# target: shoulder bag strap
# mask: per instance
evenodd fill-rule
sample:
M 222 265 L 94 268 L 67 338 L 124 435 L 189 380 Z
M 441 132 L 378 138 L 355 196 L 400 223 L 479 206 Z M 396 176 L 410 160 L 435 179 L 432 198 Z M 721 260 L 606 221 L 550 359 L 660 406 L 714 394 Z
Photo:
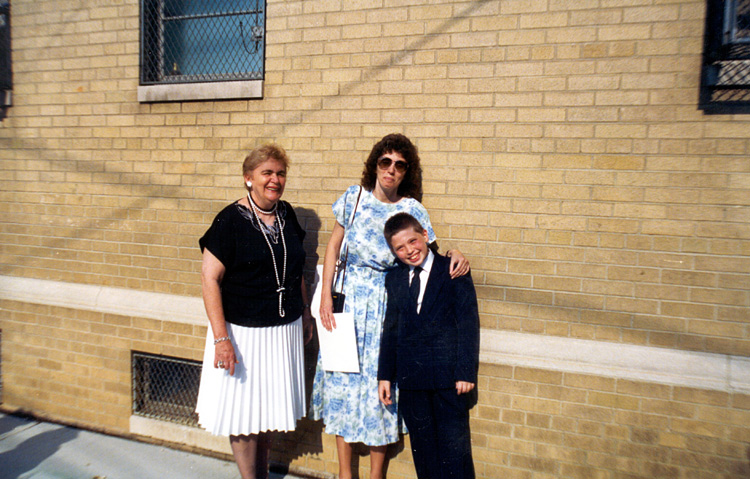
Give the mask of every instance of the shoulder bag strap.
M 339 275 L 341 275 L 341 290 L 343 293 L 343 288 L 346 270 L 346 263 L 348 259 L 348 245 L 347 236 L 354 220 L 362 192 L 362 187 L 360 186 L 354 210 L 353 211 L 348 225 L 345 229 L 344 238 L 343 240 L 346 244 L 344 254 L 340 256 L 336 264 L 336 268 L 334 282 L 334 286 L 337 284 Z

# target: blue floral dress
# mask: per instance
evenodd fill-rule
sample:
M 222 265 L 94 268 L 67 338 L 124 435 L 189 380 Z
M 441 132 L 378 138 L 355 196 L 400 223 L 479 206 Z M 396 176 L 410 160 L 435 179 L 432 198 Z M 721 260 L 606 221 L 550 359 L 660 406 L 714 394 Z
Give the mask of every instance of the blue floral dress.
M 347 443 L 363 443 L 369 446 L 379 446 L 396 442 L 399 438 L 399 422 L 397 414 L 396 402 L 387 408 L 379 402 L 377 373 L 381 334 L 386 305 L 385 274 L 394 265 L 396 260 L 383 236 L 383 228 L 388 218 L 397 212 L 406 212 L 417 218 L 427 231 L 430 242 L 436 239 L 426 209 L 417 201 L 411 198 L 405 198 L 394 204 L 382 203 L 370 192 L 363 189 L 353 224 L 349 224 L 360 190 L 360 186 L 351 186 L 333 205 L 333 211 L 338 223 L 345 226 L 345 243 L 342 247 L 342 256 L 348 243 L 348 254 L 344 290 L 346 295 L 345 310 L 354 313 L 360 365 L 360 373 L 327 372 L 322 369 L 319 356 L 313 387 L 311 403 L 311 414 L 314 419 L 323 419 L 326 433 L 342 436 Z

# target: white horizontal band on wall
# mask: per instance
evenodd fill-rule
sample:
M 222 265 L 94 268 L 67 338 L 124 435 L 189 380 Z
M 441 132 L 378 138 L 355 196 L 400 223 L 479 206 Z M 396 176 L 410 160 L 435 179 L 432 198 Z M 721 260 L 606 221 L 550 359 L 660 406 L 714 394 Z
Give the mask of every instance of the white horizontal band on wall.
M 731 392 L 750 393 L 750 358 L 745 357 L 606 342 L 482 329 L 480 358 L 483 363 L 526 367 L 565 372 Z M 207 321 L 201 298 L 99 286 L 7 276 L 0 276 L 0 298 L 16 301 L 191 324 L 206 325 Z
M 744 357 L 625 344 L 568 338 L 544 336 L 502 331 L 482 330 L 481 337 L 480 360 L 485 363 L 510 365 L 590 375 L 730 392 L 750 393 L 750 358 Z
M 201 298 L 149 292 L 127 289 L 7 276 L 0 276 L 0 298 L 36 304 L 40 304 L 144 318 L 200 325 L 208 324 L 203 302 Z

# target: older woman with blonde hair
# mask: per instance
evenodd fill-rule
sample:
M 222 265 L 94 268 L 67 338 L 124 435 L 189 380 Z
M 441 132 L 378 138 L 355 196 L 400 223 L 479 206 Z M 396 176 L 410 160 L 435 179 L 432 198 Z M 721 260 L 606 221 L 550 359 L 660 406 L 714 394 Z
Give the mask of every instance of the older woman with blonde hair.
M 242 479 L 268 478 L 268 456 L 272 431 L 292 431 L 305 412 L 305 397 L 303 340 L 310 340 L 313 325 L 303 275 L 305 256 L 302 242 L 305 235 L 290 204 L 281 200 L 285 187 L 289 160 L 283 148 L 270 144 L 253 150 L 244 160 L 242 176 L 248 193 L 219 212 L 199 243 L 203 254 L 201 274 L 203 298 L 210 325 L 207 336 L 197 407 L 200 425 L 215 435 L 228 436 Z

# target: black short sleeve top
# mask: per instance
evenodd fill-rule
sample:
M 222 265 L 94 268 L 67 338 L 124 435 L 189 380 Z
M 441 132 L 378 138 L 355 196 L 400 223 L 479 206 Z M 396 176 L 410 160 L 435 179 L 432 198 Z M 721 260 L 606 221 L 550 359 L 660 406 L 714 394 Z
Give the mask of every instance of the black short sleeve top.
M 281 236 L 275 244 L 270 235 L 266 235 L 269 241 L 265 239 L 251 210 L 236 201 L 219 212 L 199 243 L 202 252 L 206 247 L 226 268 L 221 284 L 222 303 L 226 322 L 251 327 L 265 327 L 287 324 L 299 318 L 302 313 L 303 303 L 301 292 L 301 283 L 305 259 L 303 244 L 305 232 L 301 227 L 291 206 L 288 202 L 280 201 L 277 208 L 277 217 L 283 225 L 283 233 L 286 246 L 286 277 L 283 281 L 284 292 L 282 306 L 285 314 L 282 318 L 279 313 L 279 299 L 274 260 L 280 282 L 284 273 L 284 250 Z

